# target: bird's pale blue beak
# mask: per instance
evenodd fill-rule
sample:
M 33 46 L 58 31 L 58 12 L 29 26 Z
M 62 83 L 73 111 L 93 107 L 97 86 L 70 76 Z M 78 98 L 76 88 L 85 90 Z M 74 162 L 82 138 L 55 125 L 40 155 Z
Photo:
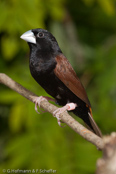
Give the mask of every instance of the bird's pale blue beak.
M 36 44 L 36 39 L 33 32 L 30 30 L 26 32 L 20 36 L 20 38 L 28 42 Z

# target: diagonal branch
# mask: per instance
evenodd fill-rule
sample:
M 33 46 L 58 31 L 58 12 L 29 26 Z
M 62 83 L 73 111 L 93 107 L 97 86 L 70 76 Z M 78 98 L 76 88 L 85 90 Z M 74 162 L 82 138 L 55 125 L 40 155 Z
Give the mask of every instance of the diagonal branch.
M 95 145 L 98 149 L 102 150 L 104 146 L 104 144 L 102 138 L 99 137 L 92 132 L 90 131 L 79 123 L 66 112 L 62 113 L 64 114 L 60 114 L 60 116 L 61 120 L 74 130 L 74 131 L 80 135 L 85 139 Z M 5 85 L 12 89 L 13 90 L 17 92 L 21 95 L 29 100 L 34 103 L 35 96 L 36 97 L 38 96 L 36 95 L 19 84 L 13 80 L 5 74 L 4 73 L 0 73 L 0 83 Z M 41 103 L 41 107 L 48 112 L 50 112 L 52 114 L 57 108 L 57 107 L 50 103 L 46 101 L 42 101 Z

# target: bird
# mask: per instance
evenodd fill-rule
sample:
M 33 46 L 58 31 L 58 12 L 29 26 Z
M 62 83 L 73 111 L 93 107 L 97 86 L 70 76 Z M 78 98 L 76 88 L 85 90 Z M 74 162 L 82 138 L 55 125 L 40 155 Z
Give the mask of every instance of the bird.
M 62 107 L 54 111 L 53 115 L 57 117 L 58 121 L 60 123 L 58 115 L 65 111 L 71 111 L 77 116 L 82 119 L 90 130 L 100 137 L 102 137 L 102 135 L 101 131 L 97 125 L 93 118 L 92 112 L 91 105 L 84 87 L 83 86 L 80 80 L 76 74 L 70 63 L 61 50 L 55 37 L 47 30 L 39 28 L 35 28 L 37 29 L 32 29 L 22 34 L 20 38 L 24 40 L 28 43 L 30 51 L 29 65 L 30 71 L 32 76 L 36 81 L 47 93 L 53 97 L 53 99 L 50 99 L 56 101 L 56 103 Z M 40 108 L 40 102 L 43 100 L 48 100 L 51 98 L 42 96 L 35 99 L 35 108 L 37 112 L 37 106 L 38 104 Z

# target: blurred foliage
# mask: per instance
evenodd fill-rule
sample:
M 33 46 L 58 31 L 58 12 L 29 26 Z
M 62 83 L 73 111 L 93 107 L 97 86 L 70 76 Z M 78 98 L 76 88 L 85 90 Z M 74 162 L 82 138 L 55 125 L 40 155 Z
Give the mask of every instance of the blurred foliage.
M 116 0 L 81 0 L 77 1 L 73 0 L 22 0 L 18 1 L 12 0 L 0 0 L 0 71 L 9 75 L 10 77 L 35 93 L 39 95 L 46 95 L 45 91 L 34 81 L 30 74 L 28 65 L 29 49 L 26 43 L 20 39 L 20 35 L 26 31 L 33 28 L 45 28 L 51 31 L 55 35 L 62 50 L 69 60 L 86 88 L 90 100 L 92 105 L 94 117 L 100 128 L 104 134 L 108 134 L 113 131 L 116 131 L 116 57 Z M 57 173 L 64 173 L 71 174 L 75 173 L 82 174 L 90 174 L 94 173 L 96 166 L 96 161 L 102 154 L 93 145 L 86 141 L 67 126 L 63 129 L 58 126 L 56 119 L 52 117 L 50 113 L 46 113 L 39 115 L 34 111 L 34 104 L 24 98 L 15 92 L 0 84 L 0 153 L 0 173 L 2 173 L 2 169 L 52 169 L 57 170 Z M 82 122 L 77 116 L 76 119 Z

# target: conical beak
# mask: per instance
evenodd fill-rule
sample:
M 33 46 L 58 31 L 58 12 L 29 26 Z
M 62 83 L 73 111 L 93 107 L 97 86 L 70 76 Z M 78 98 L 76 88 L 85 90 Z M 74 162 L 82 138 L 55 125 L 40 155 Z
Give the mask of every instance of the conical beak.
M 28 42 L 36 44 L 36 39 L 33 32 L 30 30 L 26 32 L 20 36 L 20 38 Z

